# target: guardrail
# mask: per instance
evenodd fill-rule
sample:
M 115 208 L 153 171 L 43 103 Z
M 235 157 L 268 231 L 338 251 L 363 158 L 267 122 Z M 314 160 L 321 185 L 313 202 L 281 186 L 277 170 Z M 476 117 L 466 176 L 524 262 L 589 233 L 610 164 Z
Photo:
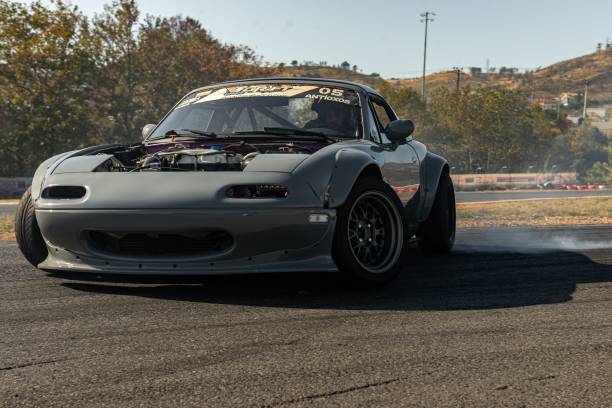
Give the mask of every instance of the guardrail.
M 460 174 L 452 175 L 453 182 L 457 185 L 462 186 L 489 185 L 509 185 L 526 186 L 530 185 L 534 186 L 551 184 L 556 185 L 562 185 L 577 184 L 577 173 L 573 172 L 567 172 L 565 173 L 493 173 L 471 174 Z
M 463 174 L 451 175 L 456 190 L 463 191 L 479 191 L 496 190 L 519 189 L 547 189 L 570 190 L 594 190 L 611 188 L 610 186 L 599 184 L 582 184 L 577 182 L 577 173 L 571 172 L 565 173 L 494 173 L 472 174 Z

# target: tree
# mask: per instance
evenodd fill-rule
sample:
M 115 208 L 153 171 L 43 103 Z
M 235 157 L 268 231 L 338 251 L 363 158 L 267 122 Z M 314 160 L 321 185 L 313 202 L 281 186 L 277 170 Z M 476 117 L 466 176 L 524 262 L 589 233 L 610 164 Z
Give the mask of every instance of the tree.
M 429 99 L 426 123 L 422 139 L 449 158 L 453 166 L 462 171 L 471 171 L 476 165 L 486 171 L 495 171 L 503 166 L 510 166 L 514 168 L 521 168 L 539 161 L 551 145 L 554 135 L 548 116 L 539 108 L 530 105 L 527 97 L 523 93 L 498 87 L 485 87 L 474 89 L 466 87 L 458 91 L 442 88 L 435 90 Z
M 299 63 L 297 60 L 293 60 L 292 59 L 291 64 L 293 67 L 297 67 Z
M 149 17 L 141 26 L 138 38 L 141 66 L 138 100 L 142 114 L 137 119 L 139 127 L 148 121 L 156 121 L 176 102 L 177 98 L 192 89 L 216 82 L 265 75 L 273 71 L 259 66 L 259 59 L 248 47 L 227 45 L 221 43 L 207 32 L 198 21 L 188 17 L 176 17 L 167 18 Z
M 586 173 L 584 179 L 587 183 L 594 184 L 598 184 L 600 183 L 610 185 L 608 184 L 612 184 L 612 167 L 608 163 L 596 162 Z
M 349 70 L 351 66 L 349 62 L 345 61 L 341 63 L 341 68 L 345 70 Z
M 52 0 L 50 7 L 36 1 L 28 5 L 0 0 L 0 122 L 3 126 L 0 136 L 0 175 L 29 175 L 42 160 L 57 153 L 93 144 L 134 141 L 140 138 L 140 129 L 146 122 L 156 122 L 183 95 L 191 89 L 216 82 L 253 76 L 264 76 L 273 70 L 261 68 L 261 60 L 247 47 L 224 44 L 214 38 L 195 19 L 178 17 L 148 17 L 143 21 L 139 20 L 139 12 L 134 0 L 116 0 L 90 22 L 75 7 L 66 5 L 60 0 Z
M 400 118 L 411 119 L 415 124 L 415 130 L 418 132 L 421 128 L 423 124 L 423 118 L 425 107 L 419 94 L 413 88 L 405 87 L 396 88 L 391 86 L 386 82 L 382 82 L 379 90 L 386 100 L 393 108 Z
M 48 9 L 37 1 L 28 5 L 0 0 L 0 122 L 3 128 L 0 134 L 0 176 L 31 174 L 40 161 L 60 151 L 70 150 L 84 145 L 93 128 L 91 113 L 86 103 L 90 94 L 95 73 L 93 38 L 85 18 L 77 9 L 60 1 L 53 1 Z
M 569 171 L 575 171 L 581 174 L 585 174 L 590 169 L 598 162 L 605 163 L 611 159 L 607 136 L 601 132 L 596 128 L 588 125 L 570 129 L 567 133 L 563 133 L 556 137 L 553 144 L 546 157 L 546 167 L 550 167 L 552 163 L 556 164 L 559 169 Z
M 140 58 L 136 33 L 139 11 L 134 0 L 116 0 L 110 5 L 105 5 L 103 14 L 95 16 L 93 23 L 93 30 L 97 44 L 96 64 L 99 68 L 93 94 L 95 103 L 95 107 L 98 111 L 98 140 L 110 140 L 120 142 L 133 141 L 137 132 L 136 119 L 139 108 L 135 99 L 139 82 L 141 78 L 139 71 L 143 64 Z
M 139 13 L 134 0 L 120 0 L 105 8 L 105 13 L 94 20 L 95 33 L 100 47 L 98 66 L 100 71 L 95 94 L 99 132 L 99 140 L 124 142 L 138 140 L 141 126 L 147 123 L 155 122 L 164 115 L 177 99 L 192 89 L 213 83 L 252 76 L 259 76 L 272 70 L 261 68 L 259 58 L 247 47 L 222 44 L 205 30 L 198 21 L 189 17 L 174 17 L 166 18 L 149 16 L 137 26 Z

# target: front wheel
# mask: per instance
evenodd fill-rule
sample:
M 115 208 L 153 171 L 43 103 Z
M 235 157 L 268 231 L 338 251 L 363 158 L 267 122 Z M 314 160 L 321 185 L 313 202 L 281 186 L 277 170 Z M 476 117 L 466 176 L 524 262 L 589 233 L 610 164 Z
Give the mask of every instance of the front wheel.
M 363 178 L 357 182 L 343 206 L 339 208 L 332 252 L 333 258 L 340 271 L 348 281 L 359 286 L 377 286 L 387 283 L 400 272 L 404 238 L 404 229 L 403 208 L 396 194 L 388 185 L 378 178 Z

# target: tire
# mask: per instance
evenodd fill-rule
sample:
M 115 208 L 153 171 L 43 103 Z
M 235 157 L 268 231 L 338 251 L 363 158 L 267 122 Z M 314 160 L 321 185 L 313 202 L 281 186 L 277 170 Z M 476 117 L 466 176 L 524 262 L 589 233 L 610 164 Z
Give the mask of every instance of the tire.
M 37 266 L 47 258 L 48 251 L 36 220 L 34 207 L 32 201 L 30 188 L 23 194 L 17 208 L 15 218 L 15 232 L 16 238 L 19 248 L 24 256 L 33 266 Z
M 332 253 L 333 258 L 346 282 L 361 287 L 376 287 L 387 283 L 397 276 L 401 268 L 402 254 L 404 247 L 404 209 L 394 190 L 380 179 L 373 177 L 365 177 L 358 180 L 342 207 L 338 209 Z
M 426 221 L 421 224 L 417 233 L 418 243 L 421 250 L 426 253 L 449 253 L 452 249 L 454 245 L 456 230 L 456 215 L 454 189 L 450 176 L 445 170 L 441 175 L 431 211 Z

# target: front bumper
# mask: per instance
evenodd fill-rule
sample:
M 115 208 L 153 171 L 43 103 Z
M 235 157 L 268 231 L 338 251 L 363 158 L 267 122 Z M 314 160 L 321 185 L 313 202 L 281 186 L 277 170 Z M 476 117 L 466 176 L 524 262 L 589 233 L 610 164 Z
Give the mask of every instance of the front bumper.
M 335 222 L 335 210 L 322 208 L 321 200 L 306 183 L 287 174 L 263 173 L 246 176 L 242 173 L 224 175 L 216 180 L 209 174 L 189 174 L 181 178 L 174 174 L 115 175 L 81 174 L 51 176 L 45 185 L 85 185 L 87 195 L 81 200 L 51 200 L 39 198 L 35 203 L 37 220 L 49 250 L 49 256 L 39 267 L 45 270 L 74 271 L 121 274 L 174 274 L 178 275 L 300 271 L 333 271 L 338 270 L 331 257 L 331 251 Z M 200 230 L 220 230 L 229 233 L 233 239 L 230 246 L 219 252 L 174 255 L 132 254 L 105 251 L 92 243 L 90 231 L 132 232 L 158 234 Z M 235 183 L 271 183 L 287 185 L 290 192 L 287 198 L 275 200 L 242 199 L 232 200 L 224 196 L 224 191 Z M 329 221 L 325 223 L 311 223 L 310 214 L 327 214 Z
M 325 224 L 310 224 L 307 218 L 314 210 L 304 209 L 283 210 L 232 211 L 222 210 L 148 210 L 144 211 L 124 210 L 50 210 L 37 210 L 36 215 L 49 250 L 49 256 L 39 267 L 46 270 L 76 271 L 106 273 L 151 274 L 217 274 L 290 271 L 332 271 L 336 270 L 331 254 L 335 217 L 335 210 L 315 211 L 319 214 L 323 212 L 329 215 L 329 222 Z M 220 253 L 176 256 L 125 255 L 106 252 L 93 246 L 87 236 L 87 231 L 123 231 L 156 232 L 197 230 L 206 228 L 221 229 L 233 235 L 233 243 L 230 248 Z

